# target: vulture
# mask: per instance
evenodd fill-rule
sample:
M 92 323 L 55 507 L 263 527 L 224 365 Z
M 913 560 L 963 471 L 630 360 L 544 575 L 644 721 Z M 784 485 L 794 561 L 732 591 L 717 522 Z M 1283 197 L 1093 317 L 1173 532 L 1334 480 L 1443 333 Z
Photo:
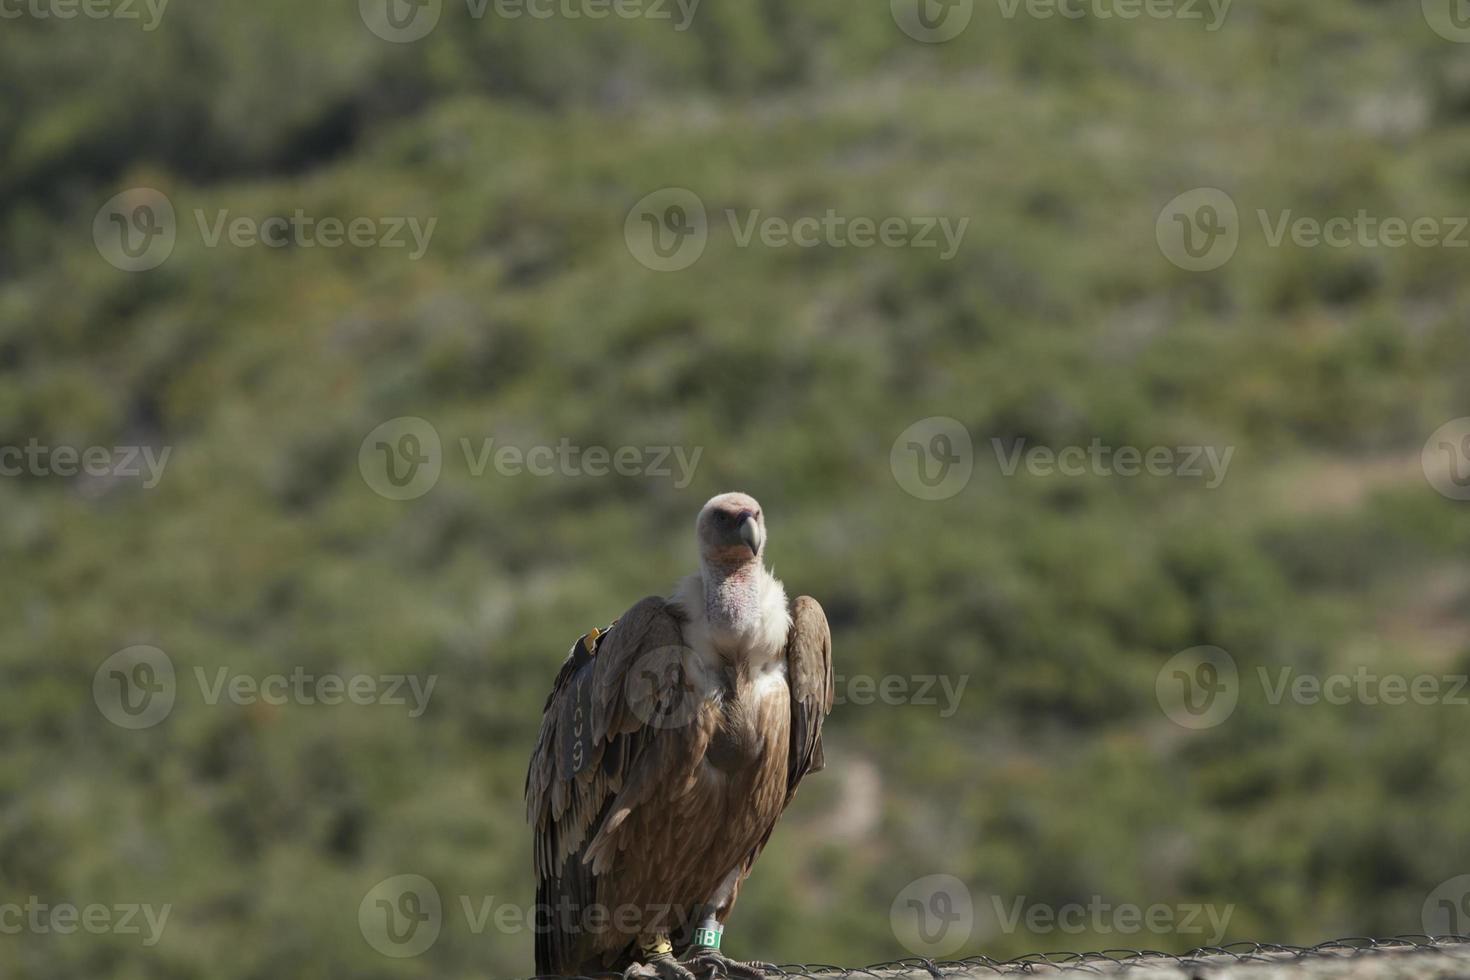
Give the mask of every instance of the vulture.
M 688 980 L 719 976 L 756 980 L 774 966 L 730 959 L 720 951 L 723 928 L 741 886 L 805 775 L 823 768 L 822 724 L 833 703 L 830 632 L 821 605 L 804 595 L 789 604 L 784 588 L 763 563 L 767 527 L 758 501 L 743 493 L 726 493 L 708 500 L 695 521 L 700 569 L 683 580 L 669 597 L 644 597 L 605 630 L 592 630 L 575 643 L 555 679 L 528 769 L 525 792 L 537 883 L 534 927 L 536 972 L 541 976 L 621 973 L 627 979 Z

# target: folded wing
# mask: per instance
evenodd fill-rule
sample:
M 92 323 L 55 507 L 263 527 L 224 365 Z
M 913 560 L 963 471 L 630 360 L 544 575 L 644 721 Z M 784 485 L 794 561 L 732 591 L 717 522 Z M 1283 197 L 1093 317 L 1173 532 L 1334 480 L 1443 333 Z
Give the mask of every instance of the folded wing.
M 630 812 L 670 783 L 671 768 L 687 767 L 695 747 L 682 744 L 697 735 L 691 726 L 660 725 L 656 713 L 663 702 L 675 703 L 682 691 L 661 687 L 680 683 L 664 669 L 664 652 L 682 649 L 681 620 L 663 598 L 649 597 L 639 602 L 604 633 L 579 640 L 559 672 L 548 700 L 526 779 L 527 817 L 533 829 L 537 889 L 536 962 L 538 974 L 571 973 L 593 952 L 589 935 L 566 917 L 598 902 L 598 879 L 620 847 L 618 835 Z
M 831 637 L 825 614 L 816 600 L 808 596 L 799 596 L 794 604 L 786 652 L 788 681 L 791 693 L 791 730 L 788 763 L 788 805 L 800 781 L 807 773 L 820 771 L 825 765 L 821 738 L 823 721 L 831 709 L 833 700 L 833 683 L 831 667 Z

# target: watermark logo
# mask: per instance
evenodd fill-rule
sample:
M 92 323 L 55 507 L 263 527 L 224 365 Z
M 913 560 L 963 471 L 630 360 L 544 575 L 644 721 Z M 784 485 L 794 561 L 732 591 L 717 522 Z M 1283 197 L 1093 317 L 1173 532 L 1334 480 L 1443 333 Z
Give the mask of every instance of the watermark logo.
M 107 720 L 122 728 L 136 730 L 153 727 L 165 719 L 172 710 L 176 695 L 176 676 L 172 661 L 162 649 L 146 645 L 134 645 L 118 651 L 103 661 L 94 674 L 93 685 L 94 702 Z
M 1461 43 L 1470 43 L 1470 0 L 1421 0 L 1423 15 L 1432 30 L 1441 37 L 1452 42 Z
M 358 460 L 360 473 L 367 484 L 375 493 L 390 500 L 403 501 L 418 498 L 429 492 L 437 483 L 441 474 L 443 461 L 442 446 L 438 432 L 426 419 L 407 416 L 393 419 L 379 425 L 366 436 L 360 446 Z
M 1165 258 L 1178 267 L 1187 271 L 1208 271 L 1220 268 L 1232 258 L 1238 246 L 1240 234 L 1239 212 L 1233 199 L 1221 189 L 1204 187 L 1184 192 L 1167 203 L 1157 217 L 1155 231 L 1157 244 Z
M 490 931 L 505 935 L 558 933 L 562 935 L 601 936 L 613 933 L 623 936 L 671 930 L 701 914 L 701 906 L 676 903 L 618 904 L 574 900 L 569 894 L 559 894 L 554 902 L 525 905 L 505 901 L 492 894 L 461 894 L 442 897 L 430 880 L 415 874 L 401 874 L 385 880 L 373 888 L 359 905 L 359 929 L 373 948 L 396 959 L 417 956 L 434 944 L 445 932 L 480 936 Z
M 1175 654 L 1165 663 L 1156 676 L 1156 698 L 1166 716 L 1181 727 L 1197 730 L 1215 727 L 1228 719 L 1235 709 L 1240 693 L 1239 675 L 1234 660 L 1227 651 L 1215 646 L 1196 646 Z
M 407 706 L 409 718 L 420 718 L 427 709 L 438 677 L 400 674 L 314 674 L 297 665 L 291 672 L 257 676 L 234 672 L 224 665 L 211 671 L 196 665 L 191 672 L 203 703 L 212 707 L 224 701 L 242 707 L 261 703 L 276 706 L 288 704 L 337 706 L 341 704 Z M 176 702 L 180 687 L 174 662 L 163 650 L 141 644 L 121 650 L 108 657 L 93 674 L 93 698 L 104 717 L 119 727 L 136 730 L 155 726 L 169 716 Z
M 289 214 L 275 214 L 263 217 L 235 213 L 228 209 L 206 210 L 198 207 L 192 211 L 193 227 L 203 248 L 213 249 L 225 246 L 242 249 L 264 246 L 273 249 L 336 249 L 341 248 L 403 250 L 409 261 L 418 261 L 426 254 L 437 226 L 437 218 L 422 219 L 412 216 L 312 216 L 299 207 Z M 134 188 L 114 196 L 98 211 L 93 224 L 94 243 L 104 259 L 117 268 L 130 272 L 148 271 L 162 265 L 174 251 L 180 229 L 173 204 L 164 194 L 150 188 Z
M 690 665 L 696 662 L 692 650 L 685 647 L 675 645 L 656 648 L 640 655 L 627 674 L 624 684 L 625 700 L 633 714 L 647 726 L 664 729 L 681 728 L 693 722 L 704 701 L 690 673 Z
M 1462 874 L 1444 881 L 1429 893 L 1422 907 L 1421 923 L 1426 936 L 1461 936 L 1470 935 L 1470 874 Z
M 369 30 L 380 39 L 393 43 L 411 43 L 422 39 L 436 27 L 442 14 L 443 0 L 359 0 L 359 15 Z
M 1354 212 L 1322 216 L 1298 214 L 1293 208 L 1270 210 L 1258 207 L 1254 212 L 1263 242 L 1268 248 L 1392 250 L 1406 248 L 1470 249 L 1470 215 L 1380 215 L 1361 207 Z M 1176 266 L 1191 271 L 1207 271 L 1220 268 L 1235 255 L 1243 229 L 1236 203 L 1222 191 L 1212 188 L 1199 188 L 1179 195 L 1161 210 L 1156 223 L 1156 237 L 1162 253 Z
M 703 255 L 708 241 L 708 219 L 703 201 L 694 192 L 684 188 L 670 187 L 651 192 L 635 204 L 626 217 L 624 228 L 625 242 L 630 253 L 641 264 L 652 271 L 673 272 L 689 268 Z
M 952 40 L 960 35 L 968 26 L 974 14 L 974 0 L 890 0 L 890 8 L 893 19 L 900 29 L 911 38 L 922 43 L 937 44 Z
M 755 209 L 741 210 L 727 207 L 722 213 L 733 245 L 741 250 L 757 246 L 773 250 L 904 248 L 936 250 L 940 261 L 949 261 L 957 255 L 970 223 L 969 217 L 845 215 L 830 207 L 823 212 L 788 216 Z M 642 199 L 627 216 L 624 228 L 626 245 L 637 261 L 655 271 L 681 271 L 696 262 L 706 249 L 711 229 L 707 210 L 698 196 L 684 188 L 665 188 Z
M 913 881 L 898 893 L 890 908 L 890 923 L 895 938 L 909 951 L 919 956 L 934 959 L 950 956 L 959 951 L 969 940 L 974 928 L 974 905 L 970 891 L 962 880 L 950 874 L 934 874 Z
M 951 417 L 937 416 L 923 419 L 906 428 L 895 440 L 890 451 L 890 469 L 897 483 L 904 491 L 921 500 L 936 501 L 954 497 L 967 486 L 973 473 L 974 459 L 973 444 L 969 433 L 963 423 Z
M 575 444 L 566 436 L 556 443 L 525 446 L 498 443 L 494 436 L 476 440 L 462 436 L 457 442 L 465 472 L 476 479 L 492 474 L 505 478 L 532 477 L 598 478 L 612 476 L 671 480 L 675 489 L 685 489 L 693 482 L 704 448 L 663 444 L 608 446 Z M 385 498 L 399 501 L 415 499 L 430 492 L 441 477 L 446 458 L 437 429 L 428 421 L 417 417 L 398 417 L 375 427 L 361 443 L 358 456 L 359 470 L 368 487 Z
M 1446 423 L 1437 429 L 1426 442 L 1421 453 L 1421 465 L 1426 478 L 1432 487 L 1443 496 L 1455 500 L 1470 500 L 1470 417 L 1462 417 Z
M 382 880 L 366 894 L 359 906 L 358 919 L 361 934 L 373 949 L 387 957 L 404 958 L 418 956 L 430 948 L 439 936 L 443 920 L 442 906 L 439 892 L 430 880 L 418 874 L 402 874 Z
M 139 272 L 151 270 L 163 264 L 172 254 L 177 238 L 177 227 L 174 207 L 167 196 L 154 188 L 138 187 L 126 190 L 110 198 L 96 213 L 92 227 L 94 243 L 100 255 L 110 264 L 122 271 Z

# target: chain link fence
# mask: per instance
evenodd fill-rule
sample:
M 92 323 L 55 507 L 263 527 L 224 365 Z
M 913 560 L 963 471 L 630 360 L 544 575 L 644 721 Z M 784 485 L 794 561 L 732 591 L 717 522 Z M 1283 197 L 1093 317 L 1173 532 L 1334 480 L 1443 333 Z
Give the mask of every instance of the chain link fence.
M 932 960 L 916 957 L 858 967 L 817 964 L 784 964 L 768 976 L 812 980 L 957 980 L 998 976 L 1049 976 L 1072 975 L 1125 976 L 1132 980 L 1267 980 L 1271 978 L 1303 978 L 1343 980 L 1470 980 L 1470 936 L 1407 935 L 1381 939 L 1353 937 L 1303 947 L 1274 943 L 1238 942 L 1216 947 L 1202 947 L 1180 954 L 1133 948 L 1116 948 L 1093 952 L 1043 952 L 1003 961 L 981 955 L 955 960 Z M 577 980 L 608 980 L 606 976 Z
M 948 962 L 911 958 L 859 968 L 824 965 L 782 965 L 780 975 L 818 980 L 906 980 L 957 980 L 970 977 L 1081 974 L 1130 977 L 1136 980 L 1183 977 L 1192 980 L 1244 977 L 1400 977 L 1427 980 L 1434 978 L 1470 978 L 1470 937 L 1409 935 L 1382 939 L 1353 937 L 1307 946 L 1266 943 L 1239 942 L 1217 947 L 1203 947 L 1181 954 L 1122 947 L 1089 953 L 1061 952 L 1035 953 L 1004 961 L 981 955 Z

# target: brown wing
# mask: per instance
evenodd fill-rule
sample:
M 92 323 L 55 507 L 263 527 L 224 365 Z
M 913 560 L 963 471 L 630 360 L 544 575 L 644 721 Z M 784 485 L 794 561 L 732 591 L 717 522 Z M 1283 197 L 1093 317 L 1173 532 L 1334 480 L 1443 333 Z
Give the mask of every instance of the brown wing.
M 800 596 L 794 602 L 786 649 L 786 661 L 791 713 L 785 806 L 789 806 L 803 776 L 825 768 L 821 737 L 822 722 L 830 712 L 833 700 L 830 631 L 824 612 L 816 600 L 808 596 Z M 774 828 L 773 821 L 745 861 L 738 880 L 724 904 L 715 911 L 721 922 L 728 916 L 738 896 L 739 888 L 767 843 Z
M 824 766 L 821 732 L 823 721 L 831 709 L 833 700 L 833 682 L 831 664 L 831 637 L 825 614 L 817 601 L 807 595 L 795 599 L 786 652 L 788 682 L 791 693 L 791 720 L 787 799 L 789 803 L 800 781 L 807 773 L 820 771 Z
M 688 727 L 649 725 L 649 703 L 660 698 L 660 685 L 682 682 L 648 670 L 650 657 L 682 645 L 681 623 L 673 608 L 661 597 L 649 597 L 639 602 L 601 636 L 580 639 L 561 668 L 546 704 L 541 728 L 525 780 L 527 815 L 534 834 L 534 862 L 537 884 L 535 957 L 537 974 L 576 974 L 583 961 L 601 949 L 592 940 L 601 939 L 579 925 L 582 912 L 598 903 L 598 875 L 618 849 L 617 830 L 632 809 L 648 799 L 669 775 L 667 769 L 689 757 L 679 740 L 691 737 Z

